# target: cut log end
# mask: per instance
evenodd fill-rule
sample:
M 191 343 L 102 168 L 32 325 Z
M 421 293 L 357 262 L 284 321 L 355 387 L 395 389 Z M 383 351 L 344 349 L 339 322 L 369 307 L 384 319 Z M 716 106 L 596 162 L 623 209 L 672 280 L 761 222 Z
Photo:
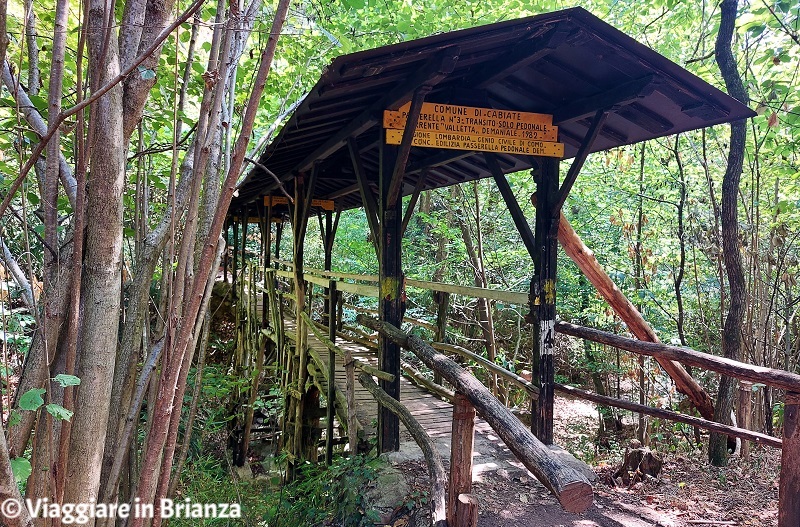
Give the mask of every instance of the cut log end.
M 587 482 L 582 482 L 576 481 L 566 485 L 558 496 L 559 502 L 564 510 L 571 513 L 581 513 L 588 509 L 593 504 L 593 490 L 591 485 Z

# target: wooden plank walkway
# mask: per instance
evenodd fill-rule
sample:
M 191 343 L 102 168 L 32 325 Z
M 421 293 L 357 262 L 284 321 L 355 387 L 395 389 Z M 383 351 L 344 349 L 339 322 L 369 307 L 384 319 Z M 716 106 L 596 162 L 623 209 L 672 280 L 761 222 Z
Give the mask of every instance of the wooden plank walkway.
M 428 433 L 433 438 L 447 437 L 451 436 L 452 416 L 452 405 L 411 382 L 404 376 L 400 384 L 400 400 Z M 356 381 L 355 392 L 357 418 L 366 432 L 371 435 L 375 435 L 378 411 L 377 403 L 368 391 Z M 354 358 L 377 367 L 378 363 L 377 351 L 366 346 L 339 338 L 335 344 L 344 350 L 349 350 Z M 327 369 L 328 357 L 328 348 L 310 331 L 308 337 L 308 344 L 319 356 Z M 343 358 L 336 354 L 336 384 L 343 393 L 346 388 L 346 377 Z M 475 422 L 475 433 L 487 433 L 493 431 L 486 422 L 479 418 Z M 295 320 L 284 320 L 286 336 L 293 337 L 295 329 Z M 411 440 L 411 436 L 401 422 L 401 441 Z

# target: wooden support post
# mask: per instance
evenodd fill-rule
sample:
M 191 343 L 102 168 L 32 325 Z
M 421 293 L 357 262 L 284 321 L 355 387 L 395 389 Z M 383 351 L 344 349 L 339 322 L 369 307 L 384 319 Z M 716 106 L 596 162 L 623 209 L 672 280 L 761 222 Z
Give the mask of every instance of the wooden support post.
M 335 376 L 336 356 L 334 350 L 328 349 L 328 383 L 326 397 L 327 401 L 326 432 L 326 464 L 331 465 L 333 456 L 333 424 L 335 413 Z M 328 337 L 335 345 L 336 337 L 336 300 L 337 292 L 335 279 L 331 279 L 325 291 L 326 299 L 324 303 L 324 311 L 326 315 L 326 321 L 328 328 Z M 335 229 L 332 217 L 332 211 L 327 211 L 325 217 L 325 228 L 323 232 L 324 260 L 324 269 L 329 272 L 332 267 L 332 253 Z M 337 223 L 339 217 L 337 213 Z
M 450 294 L 446 292 L 434 291 L 433 293 L 434 299 L 437 305 L 437 316 L 436 323 L 435 342 L 446 343 L 446 331 L 448 320 L 448 315 L 450 298 Z M 434 375 L 434 383 L 441 385 L 442 380 L 440 374 L 435 372 Z
M 398 327 L 402 324 L 401 296 L 402 292 L 401 243 L 402 239 L 401 228 L 401 209 L 397 200 L 393 206 L 388 206 L 389 191 L 393 174 L 397 176 L 395 168 L 398 151 L 397 147 L 385 144 L 385 131 L 381 129 L 380 144 L 380 153 L 381 221 L 380 226 L 381 234 L 379 272 L 380 293 L 379 306 L 381 320 Z M 379 339 L 379 366 L 382 370 L 396 376 L 393 382 L 381 381 L 380 387 L 393 398 L 399 400 L 401 368 L 400 345 L 383 336 Z M 381 405 L 378 414 L 378 435 L 379 453 L 399 450 L 399 419 L 391 410 Z M 400 170 L 399 177 L 404 175 Z
M 447 519 L 449 525 L 461 525 L 458 520 L 457 503 L 461 494 L 470 494 L 472 481 L 472 459 L 474 439 L 474 430 L 475 408 L 466 396 L 460 392 L 456 392 L 454 400 L 451 442 L 451 454 L 450 471 L 448 484 Z
M 797 527 L 800 523 L 800 392 L 787 391 L 784 403 L 784 415 L 782 447 L 781 467 L 779 489 L 779 510 L 778 527 Z
M 753 383 L 746 381 L 739 381 L 739 400 L 737 418 L 737 423 L 738 427 L 749 430 L 751 426 L 752 396 L 752 389 Z M 750 449 L 750 442 L 746 440 L 741 441 L 740 455 L 742 459 L 749 459 Z
M 223 230 L 223 234 L 226 244 L 225 252 L 223 258 L 223 282 L 228 284 L 229 253 L 227 243 L 229 234 L 230 224 L 227 220 Z
M 555 340 L 556 290 L 557 235 L 558 221 L 553 219 L 550 209 L 558 191 L 559 162 L 552 158 L 541 158 L 537 189 L 539 204 L 536 210 L 536 221 L 535 232 L 536 246 L 539 252 L 538 259 L 535 263 L 535 281 L 532 281 L 532 312 L 537 312 L 536 322 L 538 337 L 534 362 L 538 375 L 540 394 L 538 400 L 532 400 L 532 428 L 539 440 L 548 445 L 553 444 L 553 431 L 554 373 L 553 356 Z
M 567 255 L 571 258 L 600 294 L 608 303 L 619 317 L 624 321 L 628 328 L 639 340 L 656 343 L 660 342 L 655 332 L 640 313 L 619 289 L 597 261 L 593 253 L 583 242 L 562 213 L 559 217 L 558 230 L 558 239 Z M 668 375 L 674 380 L 677 390 L 687 395 L 705 419 L 713 419 L 714 407 L 712 399 L 697 381 L 690 376 L 680 363 L 655 356 L 657 361 Z
M 457 499 L 456 508 L 456 513 L 455 522 L 450 524 L 452 527 L 476 527 L 477 525 L 479 513 L 478 504 L 479 506 L 478 500 L 471 494 L 460 494 Z
M 237 282 L 238 264 L 239 230 L 239 224 L 238 219 L 235 219 L 233 225 L 233 248 L 232 252 L 233 254 L 231 298 L 235 301 L 237 297 Z M 241 217 L 241 211 L 239 215 Z

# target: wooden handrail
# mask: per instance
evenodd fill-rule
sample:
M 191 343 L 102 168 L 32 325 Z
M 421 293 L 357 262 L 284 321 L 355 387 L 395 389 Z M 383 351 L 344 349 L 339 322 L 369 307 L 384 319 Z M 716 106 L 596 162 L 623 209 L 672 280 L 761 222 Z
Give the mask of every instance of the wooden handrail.
M 730 426 L 664 409 L 652 407 L 612 397 L 600 395 L 592 392 L 561 384 L 555 382 L 554 387 L 555 391 L 582 399 L 593 401 L 602 405 L 611 406 L 664 419 L 683 423 L 709 430 L 717 431 L 731 436 L 778 448 L 782 446 L 781 439 L 768 435 L 736 427 Z
M 453 361 L 434 349 L 414 335 L 408 335 L 390 324 L 373 319 L 362 314 L 357 317 L 358 322 L 376 331 L 414 353 L 430 368 L 440 374 L 459 392 L 464 394 L 475 408 L 515 455 L 557 498 L 564 509 L 569 512 L 583 512 L 592 504 L 593 496 L 592 487 L 586 477 L 565 465 L 543 444 L 499 401 L 495 398 L 483 384 Z
M 800 376 L 787 371 L 753 365 L 697 351 L 689 348 L 685 348 L 663 344 L 636 340 L 600 330 L 563 322 L 557 322 L 554 327 L 557 332 L 612 346 L 638 354 L 672 360 L 724 374 L 728 376 L 759 383 L 795 392 L 800 391 Z
M 299 315 L 314 334 L 327 348 L 343 358 L 347 355 L 341 348 L 333 343 L 322 333 L 308 314 L 300 311 Z M 352 361 L 356 367 L 367 373 L 387 382 L 394 382 L 395 376 L 372 366 L 357 359 L 353 358 Z
M 408 409 L 398 401 L 394 399 L 377 385 L 371 377 L 365 373 L 361 373 L 358 378 L 363 387 L 381 404 L 397 415 L 404 424 L 422 451 L 428 467 L 431 479 L 431 524 L 435 527 L 447 527 L 446 514 L 446 496 L 447 476 L 440 456 L 426 431 L 412 415 Z
M 484 298 L 519 305 L 526 305 L 529 301 L 529 293 L 497 289 L 489 289 L 413 279 L 407 278 L 405 286 L 427 290 L 460 295 L 475 298 Z M 311 268 L 304 268 L 304 276 L 310 274 L 328 278 L 358 280 L 371 283 L 369 284 L 350 284 L 344 281 L 340 284 L 347 284 L 339 290 L 347 291 L 346 286 L 357 286 L 359 291 L 348 291 L 365 296 L 378 297 L 378 276 L 369 274 L 363 275 L 322 270 Z M 274 262 L 291 267 L 291 262 L 280 260 L 272 260 Z M 292 274 L 285 271 L 278 271 L 279 275 L 284 276 L 280 273 Z M 368 288 L 374 287 L 374 293 Z
M 538 399 L 539 395 L 539 387 L 508 370 L 462 347 L 450 344 L 434 342 L 431 347 L 438 350 L 452 352 L 477 362 L 486 368 L 527 391 L 532 400 Z

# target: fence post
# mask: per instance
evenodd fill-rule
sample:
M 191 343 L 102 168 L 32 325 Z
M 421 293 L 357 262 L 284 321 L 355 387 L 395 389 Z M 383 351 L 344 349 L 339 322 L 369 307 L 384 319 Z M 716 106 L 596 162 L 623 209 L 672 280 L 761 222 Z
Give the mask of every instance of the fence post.
M 739 401 L 737 418 L 737 422 L 738 427 L 749 430 L 751 429 L 752 393 L 752 389 L 753 383 L 743 380 L 739 382 Z M 745 460 L 749 458 L 750 448 L 750 442 L 742 438 L 740 450 L 740 457 Z
M 437 304 L 437 314 L 436 325 L 435 342 L 445 343 L 446 337 L 446 331 L 448 316 L 450 294 L 446 292 L 434 291 L 433 293 L 434 299 Z M 437 372 L 434 372 L 434 383 L 441 385 L 442 381 L 441 375 Z
M 460 494 L 457 499 L 456 512 L 456 518 L 453 527 L 476 527 L 478 520 L 478 501 L 472 494 Z
M 457 392 L 454 399 L 451 444 L 451 457 L 448 487 L 447 518 L 449 525 L 457 525 L 457 505 L 460 494 L 467 494 L 471 493 L 472 473 L 472 457 L 473 451 L 475 408 L 464 394 Z
M 800 419 L 798 415 L 800 411 L 800 392 L 787 391 L 785 398 L 781 466 L 779 489 L 779 514 L 778 527 L 797 527 L 800 523 Z
M 327 401 L 326 456 L 326 464 L 330 465 L 332 463 L 333 451 L 333 424 L 335 413 L 335 378 L 336 356 L 333 349 L 328 349 L 328 388 L 326 396 Z M 336 340 L 336 296 L 337 298 L 336 280 L 331 279 L 328 286 L 327 311 L 328 336 L 333 344 Z

